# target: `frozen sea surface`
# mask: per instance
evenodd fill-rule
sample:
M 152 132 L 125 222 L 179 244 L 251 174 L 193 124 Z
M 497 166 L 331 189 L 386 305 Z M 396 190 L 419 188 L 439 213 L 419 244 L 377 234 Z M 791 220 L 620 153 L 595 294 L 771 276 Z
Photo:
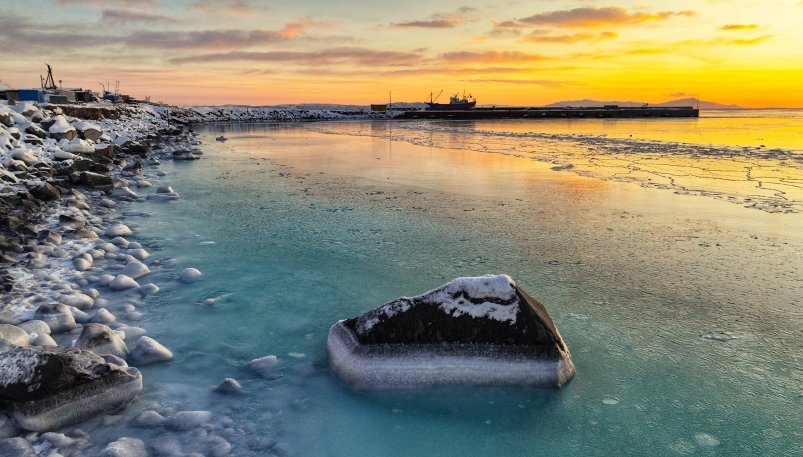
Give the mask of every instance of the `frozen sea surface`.
M 377 122 L 298 125 L 215 125 L 204 128 L 204 161 L 162 165 L 168 176 L 147 179 L 170 184 L 183 196 L 178 201 L 135 203 L 122 209 L 137 212 L 125 220 L 157 262 L 150 277 L 162 290 L 145 302 L 143 328 L 175 352 L 174 362 L 143 367 L 145 390 L 124 414 L 128 419 L 144 409 L 204 409 L 230 424 L 226 435 L 236 455 L 338 456 L 483 455 L 794 455 L 803 443 L 801 345 L 803 254 L 803 222 L 799 213 L 768 213 L 717 199 L 554 171 L 549 163 L 477 151 L 474 134 L 448 124 L 445 132 L 405 127 L 403 141 L 387 141 L 402 129 Z M 328 369 L 326 335 L 333 322 L 357 314 L 400 296 L 425 292 L 453 277 L 505 272 L 546 305 L 571 351 L 578 375 L 562 389 L 456 388 L 364 393 L 348 388 Z M 259 378 L 242 368 L 249 360 L 269 355 L 279 358 L 275 376 Z M 150 429 L 129 428 L 124 421 L 98 432 L 157 440 Z M 245 394 L 230 397 L 210 390 L 228 376 L 241 381 Z M 493 138 L 496 149 L 512 151 L 522 140 L 511 133 Z M 203 278 L 187 286 L 175 280 L 185 267 L 199 268 Z M 407 140 L 431 134 L 434 146 L 423 146 Z M 230 141 L 213 141 L 222 132 Z M 446 134 L 452 143 L 438 147 Z

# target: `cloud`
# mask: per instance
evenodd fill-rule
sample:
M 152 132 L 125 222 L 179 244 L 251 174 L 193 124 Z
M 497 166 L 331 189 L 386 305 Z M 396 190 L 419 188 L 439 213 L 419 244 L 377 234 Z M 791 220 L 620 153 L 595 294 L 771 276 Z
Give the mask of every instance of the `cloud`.
M 131 7 L 133 2 L 129 0 L 57 0 L 57 5 L 60 6 L 88 5 L 92 5 L 108 7 L 110 6 Z M 157 7 L 161 4 L 160 0 L 138 0 L 135 5 L 140 8 L 147 7 Z
M 530 26 L 550 26 L 572 28 L 588 28 L 619 25 L 637 24 L 652 21 L 664 20 L 678 16 L 690 17 L 697 14 L 692 11 L 674 11 L 650 12 L 639 10 L 629 11 L 621 7 L 604 7 L 600 8 L 586 7 L 581 7 L 568 10 L 561 10 L 537 14 L 514 20 L 500 22 L 495 25 L 499 28 L 518 28 Z
M 309 26 L 310 22 L 303 21 L 289 23 L 280 30 L 241 30 L 237 29 L 194 31 L 137 31 L 124 38 L 124 42 L 130 46 L 166 49 L 214 49 L 239 48 L 286 41 L 301 36 Z
M 152 13 L 147 13 L 121 9 L 104 9 L 100 12 L 102 13 L 101 21 L 110 24 L 125 25 L 131 23 L 176 23 L 181 22 L 176 19 L 167 15 Z
M 452 28 L 463 23 L 464 19 L 454 18 L 446 18 L 442 19 L 434 19 L 419 21 L 413 21 L 397 23 L 392 23 L 391 27 L 408 28 Z
M 614 32 L 588 33 L 579 33 L 559 35 L 554 35 L 546 34 L 541 31 L 535 31 L 524 37 L 520 40 L 521 42 L 536 43 L 559 43 L 566 44 L 587 41 L 598 41 L 617 38 L 618 34 Z
M 465 63 L 469 64 L 482 63 L 526 63 L 545 60 L 547 58 L 541 55 L 516 51 L 500 51 L 490 50 L 488 51 L 458 51 L 445 53 L 440 55 L 438 60 L 453 63 Z
M 432 14 L 427 20 L 416 20 L 389 24 L 391 27 L 404 28 L 430 28 L 437 29 L 452 28 L 465 23 L 475 21 L 466 16 L 470 13 L 476 11 L 476 8 L 464 6 L 452 13 L 438 13 Z
M 752 30 L 757 29 L 759 26 L 756 24 L 727 24 L 720 27 L 719 29 L 725 31 L 731 31 Z
M 256 52 L 238 51 L 171 58 L 170 62 L 175 64 L 223 62 L 240 61 L 263 62 L 279 62 L 320 65 L 347 64 L 371 67 L 376 66 L 400 66 L 411 65 L 420 61 L 422 57 L 418 54 L 394 51 L 382 51 L 358 47 L 337 47 L 318 51 L 278 51 Z
M 560 81 L 537 79 L 498 79 L 479 78 L 475 79 L 467 79 L 462 81 L 477 84 L 501 84 L 524 85 L 535 85 L 554 88 L 563 87 L 569 85 L 576 85 L 576 82 L 566 81 Z
M 249 0 L 195 0 L 189 4 L 189 7 L 197 11 L 208 14 L 222 14 L 235 17 L 245 17 L 253 15 L 264 8 L 256 5 L 253 1 Z

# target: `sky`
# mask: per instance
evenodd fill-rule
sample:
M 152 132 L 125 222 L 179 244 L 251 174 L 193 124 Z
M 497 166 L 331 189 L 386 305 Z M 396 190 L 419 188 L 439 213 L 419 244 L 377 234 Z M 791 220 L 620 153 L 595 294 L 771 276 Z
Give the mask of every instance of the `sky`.
M 393 101 L 422 102 L 433 92 L 474 94 L 480 105 L 542 105 L 562 100 L 589 99 L 656 103 L 689 97 L 748 107 L 803 107 L 803 0 L 676 0 L 672 1 L 542 0 L 538 1 L 398 0 L 341 1 L 319 0 L 270 1 L 262 0 L 0 0 L 0 84 L 18 88 L 38 87 L 47 62 L 64 87 L 100 88 L 107 82 L 132 96 L 181 105 L 324 103 L 363 104 Z

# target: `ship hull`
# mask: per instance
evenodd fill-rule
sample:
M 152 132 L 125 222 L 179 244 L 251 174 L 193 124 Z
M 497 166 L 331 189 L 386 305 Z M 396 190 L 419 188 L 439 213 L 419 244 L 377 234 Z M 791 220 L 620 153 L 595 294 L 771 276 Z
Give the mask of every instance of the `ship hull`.
M 476 104 L 476 101 L 470 101 L 472 102 L 450 103 L 427 103 L 428 107 L 427 110 L 435 111 L 454 110 L 466 110 L 474 108 Z

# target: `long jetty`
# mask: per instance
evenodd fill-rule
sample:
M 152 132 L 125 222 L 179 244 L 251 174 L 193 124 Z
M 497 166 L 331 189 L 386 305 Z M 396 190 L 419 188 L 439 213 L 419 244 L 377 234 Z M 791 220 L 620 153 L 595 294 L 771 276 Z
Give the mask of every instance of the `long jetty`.
M 483 107 L 466 110 L 424 110 L 406 111 L 395 116 L 398 119 L 500 119 L 519 118 L 542 119 L 579 118 L 686 118 L 699 117 L 699 109 L 690 106 L 674 107 L 632 107 L 606 106 L 603 107 Z

